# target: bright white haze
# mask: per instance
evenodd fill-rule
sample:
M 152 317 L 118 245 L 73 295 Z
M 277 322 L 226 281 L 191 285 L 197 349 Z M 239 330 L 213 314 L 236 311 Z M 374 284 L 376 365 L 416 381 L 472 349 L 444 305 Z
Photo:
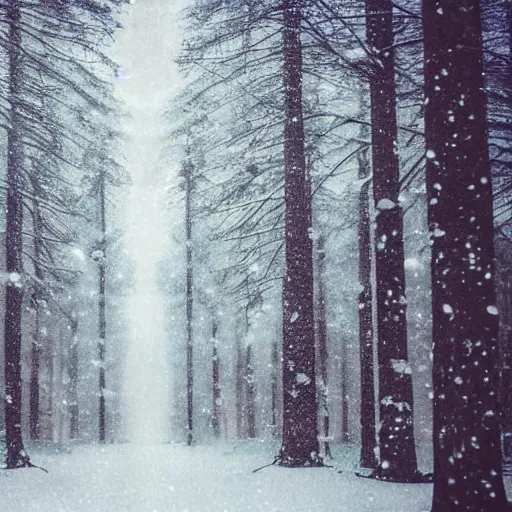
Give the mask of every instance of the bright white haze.
M 124 131 L 129 135 L 124 148 L 125 164 L 133 183 L 131 194 L 127 202 L 125 215 L 127 224 L 126 246 L 130 256 L 135 260 L 135 294 L 128 300 L 130 329 L 130 336 L 125 369 L 124 399 L 128 440 L 133 442 L 156 443 L 168 441 L 170 420 L 169 369 L 163 298 L 158 290 L 156 278 L 157 264 L 162 260 L 169 235 L 169 220 L 163 206 L 163 187 L 165 172 L 160 168 L 158 158 L 162 148 L 164 122 L 162 116 L 174 88 L 179 86 L 175 58 L 179 49 L 179 40 L 176 24 L 176 14 L 180 7 L 180 1 L 164 0 L 140 0 L 128 8 L 123 23 L 125 29 L 120 32 L 116 43 L 115 56 L 121 67 L 116 87 L 118 97 L 123 101 L 131 117 L 124 122 Z

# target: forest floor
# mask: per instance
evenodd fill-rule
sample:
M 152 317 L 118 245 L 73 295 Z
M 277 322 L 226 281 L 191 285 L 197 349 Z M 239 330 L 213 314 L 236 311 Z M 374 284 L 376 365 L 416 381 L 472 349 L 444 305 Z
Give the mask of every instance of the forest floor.
M 253 470 L 272 461 L 276 446 L 271 443 L 254 442 L 235 445 L 194 446 L 190 448 L 176 444 L 146 446 L 133 444 L 76 446 L 70 451 L 53 452 L 48 449 L 32 449 L 31 454 L 33 462 L 47 469 L 48 474 L 36 469 L 24 469 L 12 471 L 0 470 L 0 512 L 335 512 L 424 512 L 430 509 L 431 485 L 425 484 L 409 485 L 384 483 L 354 476 L 354 464 L 357 454 L 354 449 L 336 447 L 332 468 L 290 469 L 272 466 L 253 474 Z M 512 481 L 508 480 L 508 487 L 512 490 Z

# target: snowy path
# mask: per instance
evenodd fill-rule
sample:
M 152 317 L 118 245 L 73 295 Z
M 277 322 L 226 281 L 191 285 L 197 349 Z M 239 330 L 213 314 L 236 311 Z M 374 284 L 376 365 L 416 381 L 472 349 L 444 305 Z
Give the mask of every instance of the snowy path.
M 349 471 L 339 473 L 332 469 L 288 469 L 273 466 L 253 474 L 252 470 L 272 460 L 273 447 L 266 444 L 236 446 L 197 446 L 190 448 L 179 445 L 144 446 L 131 444 L 75 447 L 72 453 L 52 455 L 31 453 L 34 463 L 46 467 L 51 473 L 34 470 L 0 471 L 0 512 L 332 512 L 421 512 L 430 510 L 431 485 L 396 485 L 357 478 Z

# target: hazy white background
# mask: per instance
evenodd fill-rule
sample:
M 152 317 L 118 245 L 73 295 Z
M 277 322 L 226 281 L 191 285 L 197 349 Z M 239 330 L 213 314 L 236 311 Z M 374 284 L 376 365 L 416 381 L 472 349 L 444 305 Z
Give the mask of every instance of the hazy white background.
M 169 423 L 169 377 L 164 315 L 164 300 L 157 290 L 156 279 L 157 265 L 169 240 L 169 212 L 162 207 L 164 184 L 169 174 L 159 161 L 164 138 L 164 124 L 163 115 L 170 99 L 180 84 L 176 62 L 180 46 L 180 36 L 178 26 L 178 12 L 186 4 L 184 0 L 138 0 L 128 7 L 122 21 L 124 28 L 118 34 L 113 54 L 121 68 L 116 84 L 118 98 L 122 100 L 130 117 L 122 122 L 127 138 L 124 147 L 125 166 L 132 178 L 133 184 L 124 212 L 127 227 L 126 244 L 129 255 L 136 261 L 135 292 L 129 301 L 130 337 L 126 365 L 125 404 L 127 408 L 128 437 L 131 441 L 148 442 L 168 441 Z

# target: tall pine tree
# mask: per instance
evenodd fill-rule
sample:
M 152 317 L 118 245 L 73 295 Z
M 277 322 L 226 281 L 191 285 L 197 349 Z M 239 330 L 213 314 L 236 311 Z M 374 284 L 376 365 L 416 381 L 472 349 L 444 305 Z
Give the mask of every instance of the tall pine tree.
M 427 171 L 428 215 L 432 239 L 433 374 L 434 402 L 434 488 L 432 512 L 459 511 L 506 511 L 507 503 L 502 477 L 498 397 L 497 355 L 498 317 L 494 287 L 493 215 L 491 177 L 488 148 L 483 72 L 480 2 L 476 0 L 440 1 L 423 3 L 425 46 L 425 112 Z

